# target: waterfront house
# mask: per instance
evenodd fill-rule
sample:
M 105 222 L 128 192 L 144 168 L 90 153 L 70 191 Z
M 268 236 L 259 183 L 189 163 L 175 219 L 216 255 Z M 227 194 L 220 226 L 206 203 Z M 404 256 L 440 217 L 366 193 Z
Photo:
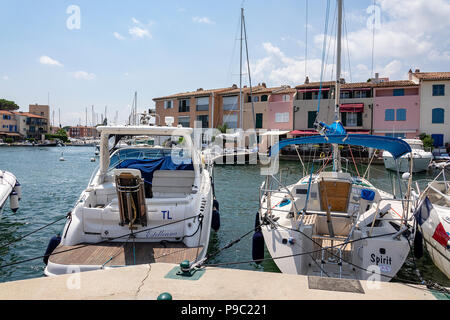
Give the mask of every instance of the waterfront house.
M 419 85 L 412 81 L 404 80 L 398 81 L 386 81 L 378 83 L 373 87 L 374 97 L 373 120 L 373 134 L 377 135 L 404 138 L 413 138 L 419 136 L 420 124 L 420 104 Z
M 324 82 L 321 84 L 318 82 L 309 83 L 307 80 L 303 85 L 296 86 L 297 93 L 293 102 L 294 113 L 293 118 L 293 135 L 306 135 L 315 134 L 314 125 L 316 118 L 320 121 L 330 124 L 334 121 L 335 97 L 334 99 L 335 82 Z M 373 98 L 372 89 L 374 84 L 370 82 L 354 83 L 346 83 L 342 79 L 340 103 L 340 112 L 341 120 L 345 128 L 348 132 L 371 133 Z M 317 113 L 320 94 L 320 106 L 318 118 Z
M 420 85 L 420 131 L 427 134 L 431 135 L 434 141 L 434 147 L 441 147 L 450 142 L 450 72 L 421 72 L 417 68 L 414 73 L 410 69 L 409 74 L 409 79 L 415 83 Z
M 222 115 L 220 111 L 219 103 L 222 98 L 219 93 L 234 89 L 233 87 L 229 88 L 205 90 L 201 87 L 195 91 L 183 93 L 179 93 L 167 96 L 155 98 L 153 100 L 156 106 L 157 122 L 158 125 L 165 125 L 165 117 L 174 117 L 174 125 L 180 125 L 184 127 L 194 127 L 195 121 L 200 121 L 202 124 L 202 128 L 215 128 L 222 123 Z
M 267 128 L 271 130 L 275 130 L 276 129 L 284 131 L 284 130 L 291 131 L 293 130 L 293 102 L 295 98 L 297 91 L 295 88 L 291 88 L 286 86 L 273 90 L 269 98 L 269 103 L 267 115 Z
M 0 110 L 0 138 L 4 139 L 7 138 L 11 138 L 15 140 L 19 138 L 20 136 L 17 129 L 17 124 L 15 116 L 13 112 L 12 111 Z

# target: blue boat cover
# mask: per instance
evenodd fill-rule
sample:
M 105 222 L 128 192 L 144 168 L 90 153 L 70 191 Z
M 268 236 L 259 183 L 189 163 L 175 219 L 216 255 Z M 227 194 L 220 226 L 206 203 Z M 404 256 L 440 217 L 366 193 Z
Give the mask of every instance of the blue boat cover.
M 384 150 L 390 152 L 395 160 L 407 153 L 411 152 L 411 148 L 408 143 L 400 139 L 396 138 L 382 136 L 366 135 L 353 134 L 349 135 L 340 135 L 332 134 L 327 136 L 314 136 L 290 139 L 284 140 L 276 144 L 271 148 L 270 155 L 271 157 L 276 155 L 284 147 L 289 145 L 312 144 L 332 144 L 351 145 L 360 146 Z
M 135 159 L 129 159 L 125 160 L 119 164 L 116 168 L 119 169 L 136 169 L 141 171 L 142 178 L 144 179 L 145 183 L 152 184 L 153 176 L 154 172 L 158 170 L 194 170 L 193 164 L 175 164 L 172 160 L 172 156 L 167 156 L 162 158 L 156 159 L 145 159 L 141 160 Z

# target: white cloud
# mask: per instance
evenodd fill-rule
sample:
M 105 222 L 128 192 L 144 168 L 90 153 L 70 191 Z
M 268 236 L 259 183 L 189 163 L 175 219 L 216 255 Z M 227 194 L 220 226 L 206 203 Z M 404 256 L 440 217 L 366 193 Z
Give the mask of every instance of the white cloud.
M 39 58 L 39 62 L 42 64 L 46 65 L 62 67 L 63 65 L 58 61 L 51 58 L 47 56 L 42 56 Z
M 118 32 L 114 32 L 113 34 L 116 39 L 120 40 L 124 40 L 126 38 L 124 37 L 120 34 Z
M 133 17 L 132 16 L 132 21 L 135 25 L 136 24 L 140 25 L 141 24 L 140 21 Z
M 74 78 L 80 80 L 92 80 L 96 78 L 96 75 L 92 73 L 89 73 L 85 71 L 76 71 L 69 74 Z
M 9 77 L 5 75 L 1 78 L 6 81 L 7 80 L 9 80 Z
M 129 29 L 129 34 L 135 38 L 142 38 L 147 37 L 151 38 L 152 37 L 150 33 L 147 29 L 135 26 L 135 27 Z
M 192 20 L 197 23 L 204 24 L 214 24 L 216 23 L 207 17 L 193 17 Z

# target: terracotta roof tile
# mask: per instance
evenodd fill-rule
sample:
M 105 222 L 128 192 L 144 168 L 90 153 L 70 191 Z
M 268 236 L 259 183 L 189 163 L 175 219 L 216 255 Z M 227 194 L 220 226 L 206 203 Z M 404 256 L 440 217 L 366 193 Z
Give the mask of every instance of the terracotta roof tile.
M 450 80 L 450 72 L 419 72 L 417 73 L 413 73 L 413 77 L 414 76 L 420 80 L 428 81 L 435 80 Z
M 47 119 L 47 118 L 37 115 L 27 112 L 12 112 L 15 114 L 29 117 L 34 118 Z
M 417 86 L 419 85 L 413 82 L 414 81 L 404 80 L 399 80 L 397 81 L 389 81 L 381 82 L 377 84 L 376 84 L 373 86 L 377 88 L 386 87 L 398 87 L 413 86 Z
M 223 91 L 233 90 L 233 88 L 229 87 L 231 88 L 212 89 L 206 90 L 200 89 L 196 91 L 187 92 L 183 93 L 179 93 L 170 95 L 167 96 L 154 98 L 153 101 L 164 100 L 172 99 L 185 98 L 195 97 L 204 96 L 208 96 L 212 93 L 219 93 Z

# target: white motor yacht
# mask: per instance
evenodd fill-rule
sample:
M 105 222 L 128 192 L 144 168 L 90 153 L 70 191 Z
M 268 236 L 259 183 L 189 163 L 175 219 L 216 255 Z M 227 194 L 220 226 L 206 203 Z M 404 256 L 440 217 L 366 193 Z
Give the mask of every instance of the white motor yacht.
M 21 198 L 21 186 L 14 175 L 10 172 L 1 170 L 0 173 L 0 215 L 3 211 L 8 197 L 10 198 L 10 207 L 13 212 L 17 211 L 19 207 L 19 202 Z
M 44 273 L 49 276 L 69 273 L 74 270 L 85 271 L 157 262 L 180 263 L 187 260 L 194 263 L 204 258 L 206 254 L 212 225 L 213 195 L 210 172 L 201 161 L 200 153 L 194 148 L 191 136 L 193 130 L 188 128 L 145 126 L 104 126 L 97 129 L 101 134 L 99 167 L 70 214 L 60 238 L 52 239 L 46 253 L 47 266 Z M 137 145 L 114 148 L 122 139 L 131 139 L 135 136 L 147 136 L 156 141 L 173 142 L 164 146 Z
M 397 166 L 400 173 L 409 172 L 411 165 L 411 158 L 413 162 L 412 165 L 412 173 L 426 171 L 430 164 L 433 159 L 432 153 L 424 150 L 423 143 L 420 139 L 402 139 L 406 142 L 411 146 L 412 152 L 401 157 L 402 158 L 397 159 L 397 164 L 391 153 L 385 150 L 382 155 L 384 162 L 386 168 L 390 170 L 397 171 Z

